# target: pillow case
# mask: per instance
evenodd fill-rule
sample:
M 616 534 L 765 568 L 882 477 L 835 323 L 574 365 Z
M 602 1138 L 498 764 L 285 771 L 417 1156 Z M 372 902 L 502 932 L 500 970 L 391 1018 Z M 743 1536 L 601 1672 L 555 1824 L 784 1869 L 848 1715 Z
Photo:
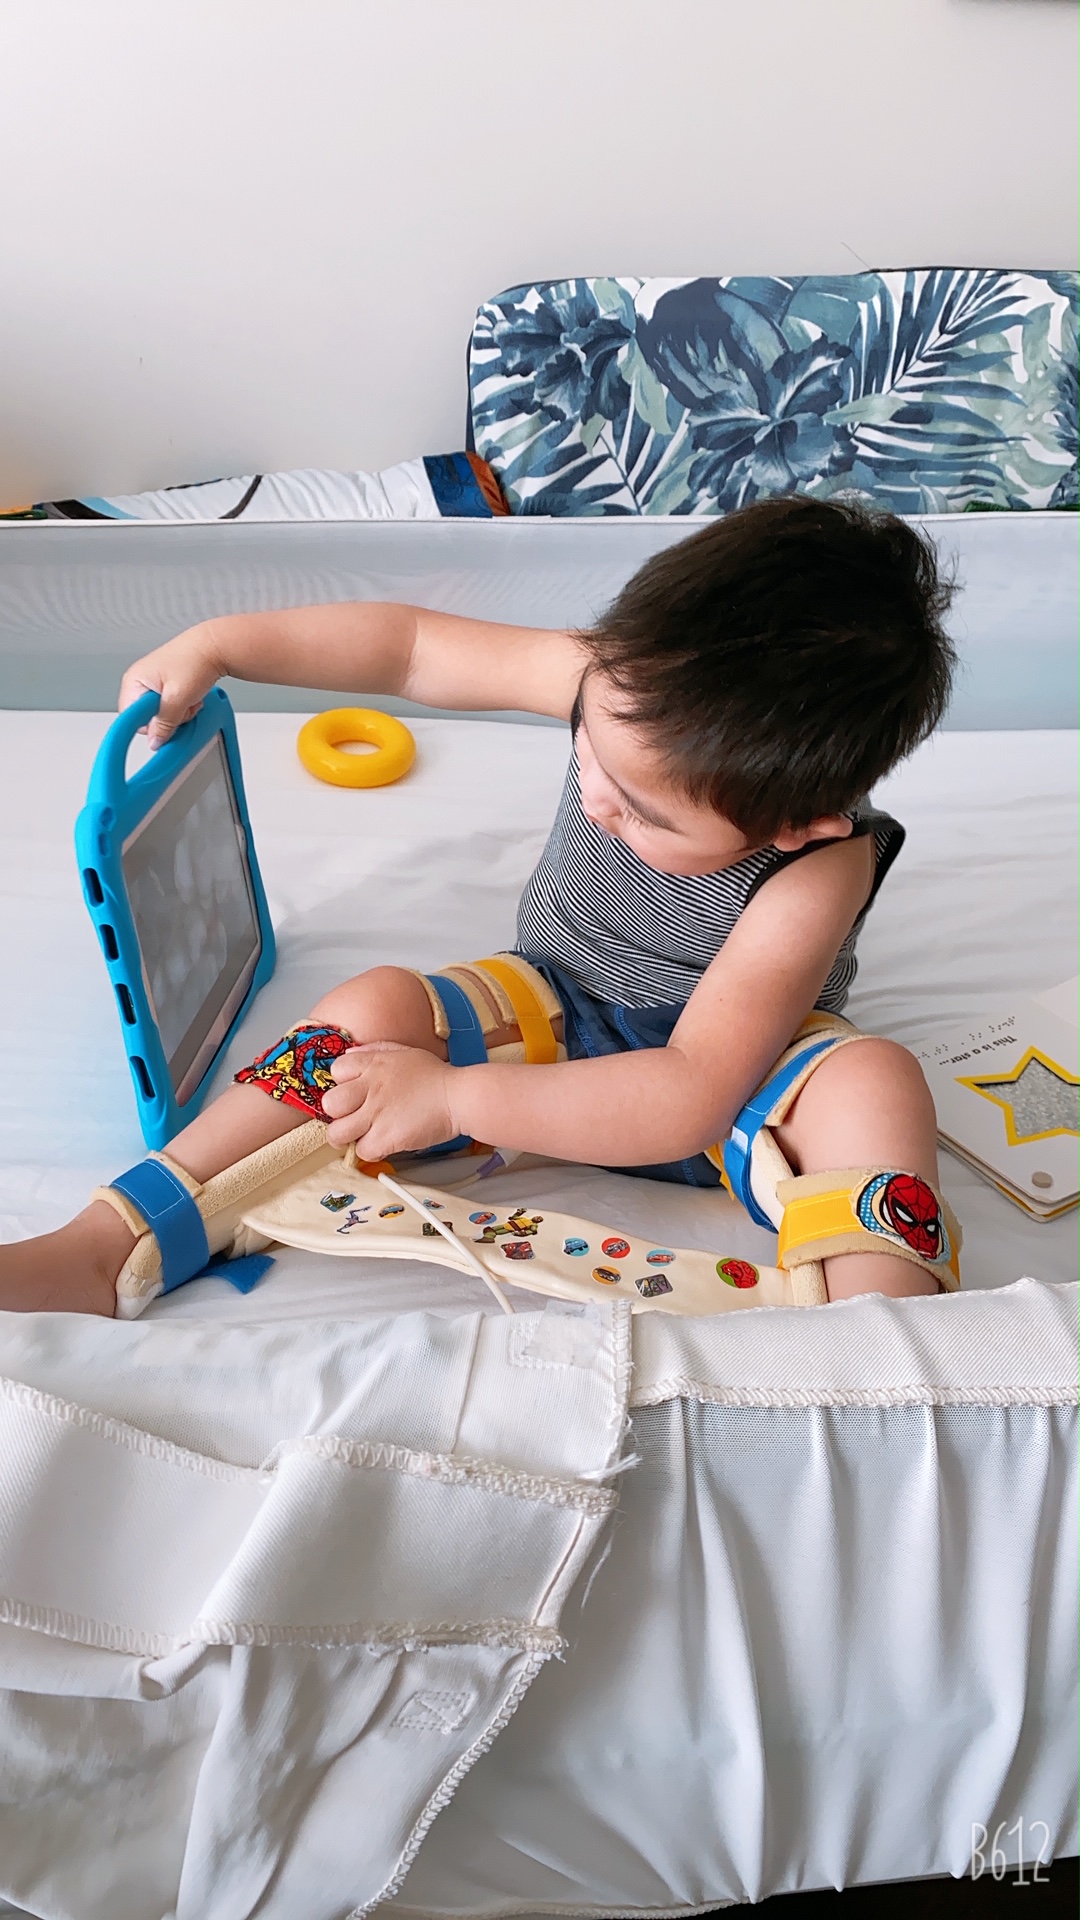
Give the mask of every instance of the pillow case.
M 135 495 L 82 497 L 44 503 L 0 514 L 0 519 L 100 520 L 150 522 L 269 521 L 383 519 L 488 518 L 509 512 L 492 470 L 473 452 L 420 457 L 374 473 L 309 469 L 198 482 Z
M 804 492 L 820 498 L 856 493 L 900 513 L 940 513 L 982 507 L 1029 509 L 1077 505 L 1077 274 L 943 268 L 831 276 L 668 279 L 590 278 L 539 282 L 502 292 L 478 309 L 469 356 L 472 433 L 476 449 L 495 471 L 514 513 L 557 515 L 717 514 L 773 493 Z

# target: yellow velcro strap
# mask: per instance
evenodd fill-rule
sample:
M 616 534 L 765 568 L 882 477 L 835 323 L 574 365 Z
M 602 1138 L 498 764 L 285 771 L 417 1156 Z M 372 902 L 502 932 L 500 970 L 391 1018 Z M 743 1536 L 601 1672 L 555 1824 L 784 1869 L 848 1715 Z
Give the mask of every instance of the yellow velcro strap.
M 526 1061 L 531 1064 L 554 1064 L 558 1057 L 557 1044 L 551 1021 L 536 992 L 522 972 L 507 956 L 485 958 L 475 964 L 494 979 L 503 989 L 512 1006 L 525 1049 Z
M 852 1207 L 849 1192 L 834 1190 L 826 1193 L 802 1196 L 788 1201 L 778 1234 L 778 1258 L 781 1265 L 785 1264 L 784 1255 L 844 1233 L 865 1233 Z
M 950 1290 L 959 1286 L 960 1230 L 951 1211 L 938 1192 L 918 1176 L 897 1170 L 849 1169 L 779 1181 L 776 1191 L 784 1210 L 778 1234 L 778 1265 L 787 1271 L 806 1261 L 820 1261 L 842 1253 L 871 1252 L 902 1257 L 930 1271 Z

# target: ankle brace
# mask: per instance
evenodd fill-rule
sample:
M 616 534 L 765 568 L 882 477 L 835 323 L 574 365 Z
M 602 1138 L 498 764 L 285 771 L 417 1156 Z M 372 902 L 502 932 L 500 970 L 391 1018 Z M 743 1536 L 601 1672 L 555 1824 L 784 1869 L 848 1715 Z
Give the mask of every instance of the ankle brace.
M 325 1119 L 321 1098 L 334 1084 L 331 1069 L 333 1062 L 354 1045 L 353 1037 L 341 1027 L 312 1023 L 303 1023 L 291 1029 L 252 1063 L 235 1074 L 235 1083 L 256 1085 L 271 1097 L 320 1120 Z
M 111 1186 L 98 1188 L 91 1198 L 106 1202 L 125 1222 L 137 1240 L 117 1280 L 117 1318 L 132 1318 L 141 1313 L 150 1300 L 211 1269 L 247 1289 L 266 1269 L 241 1271 L 242 1257 L 262 1253 L 270 1241 L 244 1225 L 243 1216 L 255 1201 L 268 1199 L 312 1168 L 338 1159 L 336 1150 L 327 1145 L 325 1124 L 311 1120 L 200 1184 L 166 1154 L 154 1153 Z M 217 1255 L 238 1263 L 230 1273 L 218 1266 Z

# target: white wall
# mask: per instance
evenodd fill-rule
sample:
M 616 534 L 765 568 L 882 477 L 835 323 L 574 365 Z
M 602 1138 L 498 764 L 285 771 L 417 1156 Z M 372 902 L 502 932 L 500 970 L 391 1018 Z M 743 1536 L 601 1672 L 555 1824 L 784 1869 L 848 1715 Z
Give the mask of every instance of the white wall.
M 464 343 L 479 300 L 526 277 L 585 273 L 801 272 L 912 264 L 1075 265 L 1076 255 L 1076 11 L 1065 0 L 350 0 L 0 0 L 0 504 L 292 465 L 374 466 L 462 444 Z

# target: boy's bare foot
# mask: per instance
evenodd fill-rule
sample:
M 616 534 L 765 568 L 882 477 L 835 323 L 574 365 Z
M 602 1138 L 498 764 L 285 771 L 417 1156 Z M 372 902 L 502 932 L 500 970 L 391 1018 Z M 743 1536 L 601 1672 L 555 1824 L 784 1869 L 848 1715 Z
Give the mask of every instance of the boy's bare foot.
M 105 1202 L 95 1201 L 58 1231 L 0 1247 L 0 1310 L 69 1312 L 114 1317 L 116 1304 L 115 1281 L 134 1244 L 134 1236 L 116 1212 Z

